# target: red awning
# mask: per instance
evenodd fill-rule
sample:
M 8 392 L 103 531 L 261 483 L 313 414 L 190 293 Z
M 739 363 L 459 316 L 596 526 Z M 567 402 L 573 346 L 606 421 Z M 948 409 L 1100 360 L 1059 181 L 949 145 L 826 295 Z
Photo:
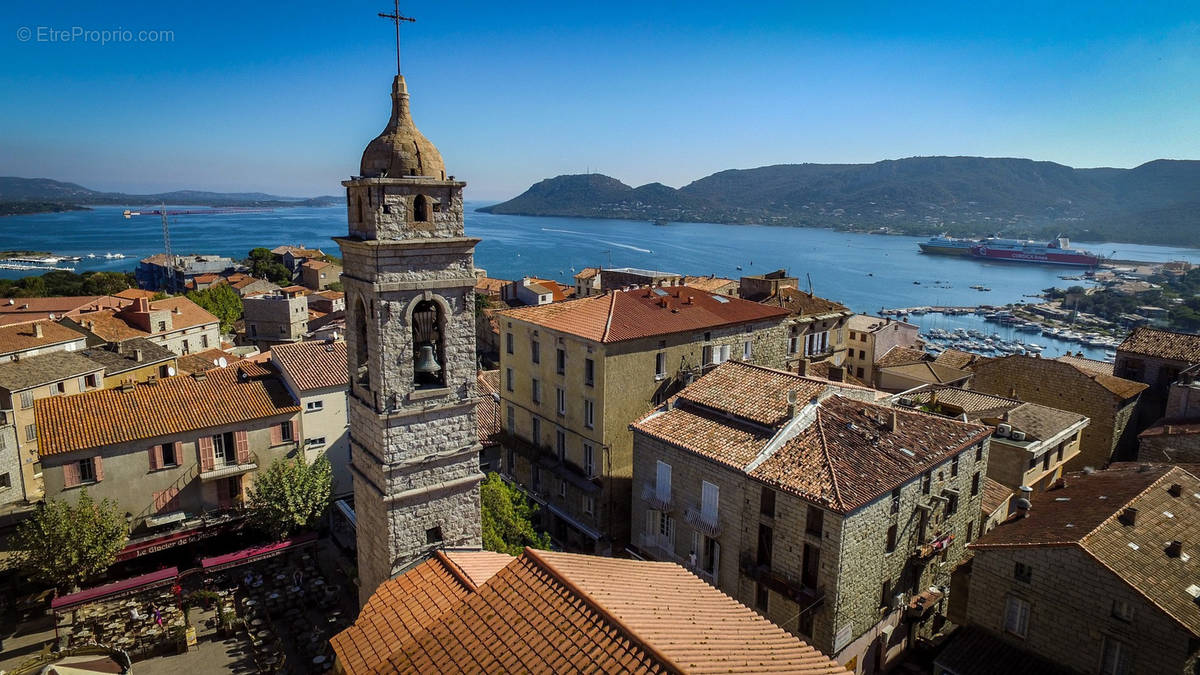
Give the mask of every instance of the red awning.
M 280 554 L 284 552 L 316 541 L 317 536 L 314 532 L 303 535 L 272 544 L 248 548 L 237 552 L 201 559 L 201 565 L 204 570 L 214 570 L 227 568 Z
M 173 582 L 178 575 L 178 570 L 175 566 L 162 570 L 65 595 L 52 600 L 51 607 L 55 611 L 69 608 L 90 602 L 112 599 L 128 595 L 157 586 Z

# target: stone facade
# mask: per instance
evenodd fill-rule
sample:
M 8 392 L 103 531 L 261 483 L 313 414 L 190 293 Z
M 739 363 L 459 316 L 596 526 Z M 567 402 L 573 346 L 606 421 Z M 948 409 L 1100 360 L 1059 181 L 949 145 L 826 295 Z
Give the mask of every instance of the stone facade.
M 698 575 L 858 673 L 872 673 L 892 663 L 918 635 L 927 636 L 940 627 L 944 593 L 934 610 L 917 615 L 907 609 L 912 596 L 932 586 L 950 586 L 950 573 L 965 553 L 965 546 L 980 530 L 981 491 L 972 492 L 972 478 L 986 470 L 989 440 L 967 448 L 930 471 L 930 490 L 923 491 L 923 475 L 912 476 L 901 485 L 898 509 L 890 493 L 844 515 L 768 485 L 733 468 L 641 433 L 634 433 L 634 492 L 632 522 L 635 545 L 648 556 L 690 566 Z M 717 486 L 720 500 L 716 524 L 692 523 L 701 503 L 703 481 Z M 670 496 L 663 505 L 655 489 L 659 461 L 670 466 Z M 920 545 L 951 534 L 954 541 L 941 553 L 919 554 Z M 954 514 L 946 514 L 945 502 L 930 497 L 955 489 L 961 496 Z M 887 548 L 889 528 L 897 527 L 892 551 Z M 712 561 L 710 539 L 716 542 L 719 553 Z
M 971 563 L 968 620 L 1010 644 L 1041 655 L 1081 673 L 1099 672 L 1105 637 L 1119 641 L 1134 652 L 1130 674 L 1182 673 L 1190 642 L 1195 637 L 1117 575 L 1078 547 L 1068 546 L 976 550 Z M 1010 597 L 1029 603 L 1027 628 L 1024 637 L 1005 630 L 1006 603 Z M 1131 621 L 1114 616 L 1115 601 L 1121 601 L 1132 609 Z M 1019 563 L 1030 568 L 1029 582 L 1016 579 L 1014 571 Z
M 295 342 L 303 339 L 308 323 L 308 299 L 301 293 L 284 289 L 274 294 L 243 298 L 245 322 L 245 340 L 266 347 L 272 344 L 286 342 Z
M 366 602 L 378 585 L 436 547 L 481 547 L 479 447 L 474 410 L 475 399 L 474 248 L 478 240 L 463 236 L 462 183 L 446 177 L 437 151 L 416 129 L 408 113 L 408 96 L 403 76 L 394 80 L 392 117 L 386 129 L 364 152 L 360 176 L 346 181 L 349 236 L 336 238 L 343 257 L 350 387 L 348 416 L 355 501 L 360 602 Z
M 14 423 L 14 417 L 10 411 L 0 411 L 0 507 L 25 501 L 25 486 L 22 477 L 20 457 L 17 444 L 16 427 Z
M 545 525 L 553 537 L 573 550 L 600 552 L 618 551 L 630 541 L 630 502 L 637 488 L 632 485 L 632 434 L 628 424 L 706 369 L 705 359 L 726 349 L 732 358 L 743 359 L 749 343 L 750 362 L 780 369 L 786 364 L 787 330 L 779 319 L 699 330 L 605 344 L 500 314 L 501 333 L 500 360 L 502 425 L 513 439 L 505 472 L 537 501 L 548 506 L 554 516 Z M 558 390 L 564 391 L 565 409 L 560 416 L 557 407 Z M 586 363 L 592 361 L 593 380 L 590 386 L 585 379 Z M 564 350 L 565 368 L 558 373 L 557 350 Z M 532 363 L 532 343 L 537 341 L 540 363 Z M 560 459 L 557 449 L 560 430 L 566 446 Z M 592 425 L 585 418 L 585 406 L 592 408 Z M 533 380 L 538 380 L 538 401 L 534 401 Z M 534 419 L 540 428 L 540 437 L 533 438 Z M 586 463 L 587 446 L 592 448 L 592 463 Z M 660 353 L 665 372 L 656 373 Z M 507 349 L 511 335 L 512 353 Z
M 843 364 L 851 375 L 864 382 L 875 382 L 875 361 L 895 346 L 913 347 L 917 344 L 919 328 L 915 325 L 885 317 L 883 318 L 864 315 L 853 315 L 847 322 L 847 334 L 846 339 L 847 355 Z
M 1081 414 L 1091 420 L 1081 436 L 1080 451 L 1073 461 L 1067 463 L 1067 470 L 1077 470 L 1087 466 L 1102 468 L 1114 459 L 1133 456 L 1136 452 L 1136 427 L 1131 423 L 1139 398 L 1141 386 L 1126 386 L 1134 383 L 1117 378 L 1106 378 L 1116 391 L 1097 380 L 1100 376 L 1090 375 L 1069 364 L 1053 360 L 1022 356 L 1010 356 L 978 362 L 973 366 L 972 389 L 1014 398 Z

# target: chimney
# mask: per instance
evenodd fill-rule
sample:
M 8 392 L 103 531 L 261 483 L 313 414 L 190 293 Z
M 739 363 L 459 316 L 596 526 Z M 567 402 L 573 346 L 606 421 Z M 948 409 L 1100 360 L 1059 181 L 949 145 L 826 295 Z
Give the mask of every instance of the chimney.
M 1134 526 L 1136 522 L 1136 518 L 1139 510 L 1135 507 L 1127 507 L 1118 517 L 1119 522 L 1127 526 Z
M 802 360 L 798 363 L 797 370 L 797 374 L 801 376 L 806 376 L 807 374 L 808 365 L 807 361 Z
M 1182 488 L 1181 484 L 1177 483 L 1172 483 L 1168 489 L 1169 494 L 1173 497 L 1180 497 L 1182 492 Z
M 884 422 L 885 426 L 888 431 L 894 431 L 897 429 L 898 419 L 896 410 L 894 408 L 889 410 L 889 411 L 885 418 Z
M 249 374 L 240 367 L 237 370 L 237 380 L 240 384 L 249 381 Z
M 135 302 L 135 311 L 139 313 L 149 313 L 149 307 L 148 300 L 144 297 L 138 297 Z
M 35 338 L 40 338 L 44 337 L 42 324 L 38 323 L 34 323 L 33 328 Z
M 690 305 L 694 303 L 694 296 L 690 295 L 689 295 L 686 302 Z
M 1024 497 L 1016 499 L 1015 505 L 1016 503 L 1017 514 L 1018 518 L 1024 518 L 1028 517 L 1031 509 L 1031 504 L 1030 500 Z
M 794 388 L 787 392 L 786 398 L 788 406 L 788 418 L 790 419 L 796 417 L 797 407 L 797 392 Z
M 143 350 L 139 348 L 133 350 L 134 358 L 135 362 L 139 363 L 143 361 Z
M 1182 554 L 1182 542 L 1178 540 L 1173 540 L 1166 547 L 1165 551 L 1168 556 L 1174 558 L 1179 558 Z
M 844 368 L 841 366 L 831 366 L 828 370 L 828 380 L 835 382 L 844 382 L 845 376 Z

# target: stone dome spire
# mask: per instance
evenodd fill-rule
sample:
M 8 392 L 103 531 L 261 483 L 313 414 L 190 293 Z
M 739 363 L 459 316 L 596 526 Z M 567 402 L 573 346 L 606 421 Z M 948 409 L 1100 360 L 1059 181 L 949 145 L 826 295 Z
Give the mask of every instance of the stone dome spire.
M 398 74 L 394 80 L 392 90 L 392 113 L 386 128 L 368 144 L 363 154 L 360 169 L 360 176 L 371 178 L 379 177 L 398 178 L 412 176 L 422 176 L 445 180 L 445 170 L 442 158 L 438 150 L 416 127 L 412 120 L 409 108 L 409 97 L 404 77 Z

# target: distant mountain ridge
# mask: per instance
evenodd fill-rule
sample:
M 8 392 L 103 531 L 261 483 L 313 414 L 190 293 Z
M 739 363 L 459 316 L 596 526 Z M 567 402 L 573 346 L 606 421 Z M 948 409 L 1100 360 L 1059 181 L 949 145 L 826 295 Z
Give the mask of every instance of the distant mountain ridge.
M 133 205 L 166 203 L 176 205 L 245 206 L 316 206 L 340 204 L 344 197 L 328 195 L 308 198 L 278 196 L 260 192 L 238 193 L 226 193 L 192 190 L 184 190 L 151 194 L 133 194 L 95 191 L 77 184 L 44 178 L 0 177 L 0 201 L 13 202 L 35 202 L 80 205 L 102 205 L 106 204 Z
M 917 157 L 866 164 L 793 164 L 721 171 L 676 189 L 655 182 L 635 188 L 602 174 L 568 175 L 542 180 L 514 199 L 479 210 L 499 214 L 611 218 L 824 227 L 917 234 L 984 235 L 998 233 L 1014 236 L 1050 237 L 1061 232 L 1078 239 L 1200 246 L 1200 160 L 1155 160 L 1132 169 L 1100 168 L 1078 169 L 1051 162 L 1012 158 L 950 157 Z

